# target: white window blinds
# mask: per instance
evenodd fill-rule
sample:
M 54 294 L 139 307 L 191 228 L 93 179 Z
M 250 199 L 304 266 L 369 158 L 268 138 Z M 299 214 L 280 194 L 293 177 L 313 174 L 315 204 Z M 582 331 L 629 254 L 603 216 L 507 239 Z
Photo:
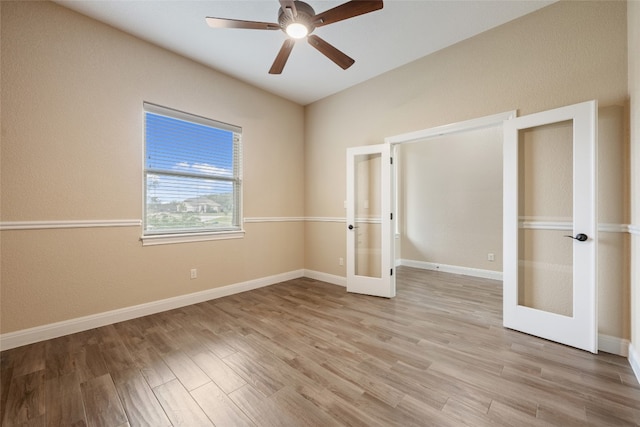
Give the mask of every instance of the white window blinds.
M 144 166 L 145 198 L 144 235 L 204 232 L 226 232 L 241 229 L 241 128 L 212 120 L 144 102 L 145 130 L 145 159 Z

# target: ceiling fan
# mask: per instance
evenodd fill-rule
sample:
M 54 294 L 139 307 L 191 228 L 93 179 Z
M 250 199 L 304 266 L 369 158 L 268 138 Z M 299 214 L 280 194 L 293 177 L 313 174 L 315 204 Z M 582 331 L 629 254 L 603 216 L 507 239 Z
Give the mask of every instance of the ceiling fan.
M 272 23 L 240 20 L 224 18 L 206 17 L 206 23 L 213 28 L 229 28 L 267 30 L 282 30 L 290 37 L 285 40 L 269 71 L 270 74 L 281 74 L 297 38 L 306 38 L 308 43 L 319 51 L 343 69 L 349 68 L 355 61 L 351 58 L 327 42 L 316 35 L 311 34 L 315 28 L 344 20 L 378 10 L 383 8 L 383 1 L 352 0 L 321 13 L 317 14 L 310 5 L 302 1 L 295 0 L 278 0 L 281 6 L 278 15 L 278 23 Z

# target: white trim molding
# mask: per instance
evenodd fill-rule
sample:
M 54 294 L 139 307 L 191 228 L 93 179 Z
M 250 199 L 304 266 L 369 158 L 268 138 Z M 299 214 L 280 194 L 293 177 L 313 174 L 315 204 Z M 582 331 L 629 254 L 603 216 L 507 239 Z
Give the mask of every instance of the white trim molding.
M 310 222 L 331 222 L 342 223 L 346 223 L 346 217 L 305 217 L 305 221 Z
M 619 233 L 628 233 L 630 232 L 629 225 L 625 224 L 607 223 L 599 223 L 598 226 L 598 231 L 602 232 Z
M 629 362 L 637 380 L 640 382 L 640 356 L 635 348 L 632 343 L 629 343 L 628 348 L 628 358 Z
M 528 219 L 522 219 L 519 222 L 519 228 L 525 229 L 544 230 L 548 230 L 573 231 L 573 222 L 569 221 L 540 221 Z M 614 233 L 634 233 L 633 229 L 638 227 L 626 224 L 610 223 L 598 223 L 598 231 Z
M 289 272 L 189 294 L 73 319 L 4 334 L 0 335 L 0 350 L 6 350 L 37 342 L 137 318 L 248 291 L 302 277 L 306 277 L 346 288 L 346 277 L 310 270 L 295 270 Z M 636 376 L 640 380 L 640 358 L 629 341 L 621 338 L 600 334 L 598 350 L 628 358 Z M 488 278 L 498 272 L 460 267 L 442 266 L 445 268 L 432 268 L 436 270 Z M 415 268 L 423 268 L 427 264 L 435 265 L 437 264 L 405 260 L 401 265 L 412 266 L 421 265 Z
M 142 225 L 142 219 L 101 220 L 96 219 L 92 220 L 49 220 L 27 221 L 8 221 L 0 222 L 0 231 L 5 230 L 59 229 L 78 228 L 123 227 L 138 227 Z M 244 217 L 243 223 L 292 222 L 335 222 L 346 223 L 346 217 L 310 217 L 301 216 L 297 217 Z M 561 230 L 572 230 L 572 222 L 565 220 L 552 220 L 540 221 L 527 217 L 522 217 L 519 223 L 521 228 L 534 229 Z M 640 225 L 609 223 L 598 223 L 599 231 L 628 233 L 640 235 Z M 380 218 L 358 218 L 356 221 L 376 223 L 380 222 Z
M 142 227 L 142 219 L 122 219 L 120 220 L 51 220 L 29 221 L 8 221 L 0 222 L 0 231 L 9 230 L 67 229 L 80 228 L 125 227 Z M 298 222 L 323 222 L 346 223 L 346 217 L 302 217 L 245 217 L 243 223 Z M 572 222 L 564 220 L 556 221 L 539 221 L 528 218 L 521 218 L 520 227 L 527 229 L 555 230 L 572 231 Z M 630 233 L 636 235 L 640 235 L 640 226 L 632 224 L 598 223 L 599 231 L 608 232 Z M 380 223 L 380 218 L 358 218 L 357 222 Z
M 305 217 L 245 217 L 243 221 L 246 223 L 257 223 L 278 222 L 303 222 L 306 220 Z
M 166 311 L 255 289 L 298 278 L 303 277 L 306 272 L 302 269 L 234 284 L 138 305 L 54 323 L 0 335 L 0 349 L 5 350 L 37 342 L 62 336 L 87 330 L 148 315 Z
M 448 273 L 465 275 L 475 277 L 485 278 L 495 280 L 503 280 L 503 273 L 500 271 L 496 271 L 474 268 L 442 264 L 422 261 L 404 259 L 400 259 L 396 264 L 402 266 L 417 268 L 425 270 L 439 271 Z
M 603 334 L 598 334 L 598 350 L 600 351 L 625 357 L 629 356 L 629 352 L 630 344 L 629 340 L 621 338 Z
M 519 228 L 525 229 L 542 230 L 552 230 L 573 231 L 573 223 L 569 221 L 537 221 L 526 220 L 518 222 Z
M 316 280 L 321 281 L 340 286 L 345 287 L 347 285 L 346 281 L 346 277 L 342 276 L 339 276 L 327 273 L 310 270 L 304 270 L 304 276 Z
M 501 125 L 504 121 L 517 117 L 517 111 L 513 110 L 505 112 L 473 119 L 439 126 L 389 137 L 384 138 L 385 143 L 395 144 L 413 142 L 450 134 Z
M 142 224 L 142 220 L 138 219 L 126 219 L 124 220 L 69 220 L 33 221 L 10 221 L 0 222 L 0 230 L 24 230 L 47 229 L 59 229 L 82 228 L 111 227 L 140 227 Z
M 346 223 L 346 217 L 306 217 L 304 220 L 308 222 L 327 222 Z M 355 219 L 355 223 L 360 223 L 381 224 L 382 222 L 382 217 L 359 217 Z
M 237 239 L 244 238 L 245 234 L 245 230 L 236 230 L 238 231 L 215 232 L 205 232 L 170 234 L 144 235 L 140 237 L 143 246 L 148 246 L 196 242 L 218 240 Z

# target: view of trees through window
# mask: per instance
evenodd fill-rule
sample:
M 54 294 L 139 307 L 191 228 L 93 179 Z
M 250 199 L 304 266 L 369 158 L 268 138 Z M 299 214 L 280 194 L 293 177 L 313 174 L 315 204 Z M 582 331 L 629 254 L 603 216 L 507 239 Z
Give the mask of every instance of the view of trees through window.
M 147 207 L 147 229 L 151 230 L 182 229 L 233 228 L 233 194 L 227 193 L 225 194 L 212 194 L 178 201 L 162 202 L 158 197 L 150 197 Z

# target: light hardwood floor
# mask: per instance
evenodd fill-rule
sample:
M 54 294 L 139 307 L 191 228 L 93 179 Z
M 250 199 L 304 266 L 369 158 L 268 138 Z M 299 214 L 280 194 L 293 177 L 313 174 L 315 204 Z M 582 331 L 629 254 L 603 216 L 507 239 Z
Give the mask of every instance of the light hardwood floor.
M 205 426 L 346 426 L 468 426 L 501 425 L 616 426 L 640 424 L 640 388 L 626 359 L 605 353 L 591 354 L 505 329 L 501 326 L 501 282 L 406 268 L 398 269 L 398 296 L 392 300 L 348 294 L 344 288 L 303 278 L 228 297 L 1 352 L 1 425 L 96 426 Z

